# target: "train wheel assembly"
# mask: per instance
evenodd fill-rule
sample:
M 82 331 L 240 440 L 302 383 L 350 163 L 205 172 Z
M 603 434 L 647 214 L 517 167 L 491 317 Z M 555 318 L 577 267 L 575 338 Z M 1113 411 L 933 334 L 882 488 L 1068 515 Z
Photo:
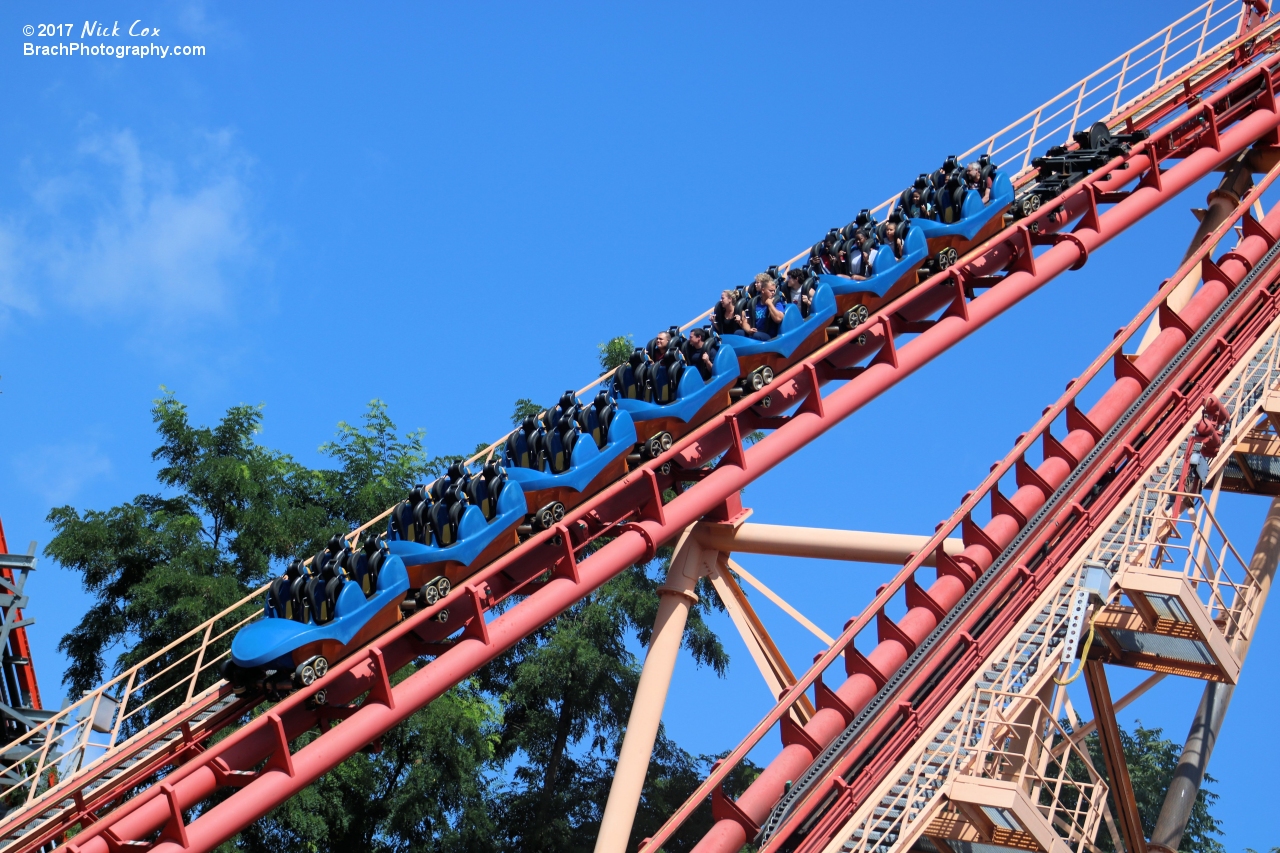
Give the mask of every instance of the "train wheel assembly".
M 851 329 L 865 322 L 869 319 L 870 313 L 867 307 L 863 304 L 859 303 L 846 310 L 842 317 L 846 330 Z
M 327 659 L 322 656 L 316 656 L 298 665 L 294 673 L 293 682 L 295 687 L 303 687 L 308 686 L 326 674 L 329 666 Z
M 554 501 L 537 510 L 533 519 L 536 529 L 543 530 L 550 529 L 558 522 L 563 519 L 565 512 L 565 507 L 560 501 Z
M 645 443 L 645 450 L 649 458 L 656 458 L 672 447 L 674 440 L 671 434 L 666 431 L 662 431 L 649 438 Z
M 959 257 L 957 250 L 953 247 L 947 246 L 937 252 L 936 259 L 939 270 L 946 269 L 955 264 Z

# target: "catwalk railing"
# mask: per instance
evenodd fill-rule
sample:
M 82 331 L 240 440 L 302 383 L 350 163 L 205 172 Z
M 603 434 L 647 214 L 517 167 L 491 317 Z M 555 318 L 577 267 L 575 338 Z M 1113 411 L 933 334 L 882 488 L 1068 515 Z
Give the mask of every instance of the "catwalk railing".
M 1129 376 L 1129 361 L 1122 353 L 1122 347 L 1138 333 L 1152 315 L 1159 314 L 1162 327 L 1177 326 L 1177 315 L 1165 306 L 1166 297 L 1186 274 L 1211 255 L 1212 250 L 1230 231 L 1239 218 L 1246 234 L 1264 233 L 1245 212 L 1275 180 L 1280 170 L 1272 170 L 1237 209 L 1237 213 L 1215 231 L 1163 286 L 1156 296 L 1099 356 L 1081 378 L 1071 381 L 1068 394 L 1047 410 L 1036 426 L 1019 438 L 1013 450 L 966 500 L 949 521 L 941 525 L 931 541 L 879 595 L 861 615 L 850 622 L 835 643 L 780 701 L 778 705 L 723 762 L 643 850 L 658 849 L 706 796 L 715 793 L 736 764 L 775 727 L 798 697 L 821 681 L 821 673 L 833 666 L 858 635 L 879 633 L 885 606 L 895 599 L 920 600 L 917 590 L 924 586 L 914 578 L 923 565 L 925 554 L 936 551 L 943 540 L 960 532 L 967 544 L 984 541 L 985 536 L 972 517 L 983 502 L 990 500 L 993 516 L 1009 507 L 1008 497 L 1021 486 L 1036 481 L 1036 474 L 1024 458 L 1038 440 L 1045 445 L 1046 458 L 1059 452 L 1060 444 L 1051 434 L 1055 427 L 1060 436 L 1089 423 L 1076 407 L 1076 399 L 1095 380 L 1106 382 L 1105 369 L 1114 365 L 1115 376 Z M 778 817 L 778 824 L 765 827 L 782 838 L 784 828 L 792 827 L 808 813 L 796 798 L 796 809 Z M 805 789 L 798 782 L 787 796 L 799 798 Z M 825 784 L 829 790 L 833 773 L 827 772 Z M 1204 262 L 1212 275 L 1217 268 L 1209 261 Z M 989 543 L 993 556 L 1003 550 Z M 813 799 L 805 799 L 809 809 L 815 807 Z
M 1009 171 L 1015 187 L 1021 188 L 1034 181 L 1035 171 L 1030 161 L 1048 145 L 1076 146 L 1071 135 L 1101 120 L 1117 131 L 1131 126 L 1153 130 L 1171 115 L 1170 105 L 1183 103 L 1185 82 L 1190 82 L 1189 68 L 1197 68 L 1199 74 L 1192 90 L 1204 95 L 1226 79 L 1240 42 L 1239 31 L 1250 11 L 1247 5 L 1243 14 L 1239 0 L 1209 0 L 1016 120 L 957 155 L 961 162 L 985 153 Z M 1249 36 L 1256 41 L 1248 55 L 1256 56 L 1264 51 L 1263 42 L 1274 39 L 1280 30 L 1280 19 L 1265 21 Z M 468 459 L 468 465 L 491 457 L 511 433 L 505 434 Z M 896 204 L 896 193 L 870 210 L 882 219 Z M 608 380 L 614 374 L 610 369 L 576 392 L 580 397 Z M 779 266 L 785 270 L 808 257 L 808 247 Z M 710 317 L 709 309 L 681 326 L 685 331 Z M 912 177 L 904 175 L 904 187 Z M 1211 60 L 1200 68 L 1202 58 Z
M 847 822 L 832 832 L 825 851 L 848 853 L 876 853 L 908 849 L 935 816 L 941 803 L 933 800 L 949 779 L 946 762 L 938 760 L 939 746 L 949 741 L 948 721 L 988 689 L 1030 698 L 1043 692 L 1061 664 L 1060 639 L 1067 632 L 1073 597 L 1091 566 L 1103 566 L 1116 573 L 1126 565 L 1167 566 L 1213 590 L 1202 600 L 1223 604 L 1232 621 L 1219 620 L 1219 625 L 1234 635 L 1252 633 L 1261 614 L 1251 603 L 1257 600 L 1259 585 L 1220 527 L 1210 507 L 1218 492 L 1220 472 L 1231 456 L 1227 452 L 1214 459 L 1208 478 L 1213 487 L 1208 502 L 1202 494 L 1180 491 L 1189 442 L 1193 441 L 1197 411 L 1193 409 L 1182 427 L 1159 453 L 1150 454 L 1142 477 L 1098 524 L 1085 545 L 1075 550 L 1047 591 L 977 668 L 989 686 L 974 684 L 920 730 L 913 748 L 879 780 Z M 1280 388 L 1280 316 L 1253 342 L 1244 344 L 1234 367 L 1212 390 L 1229 414 L 1224 440 L 1229 447 L 1265 417 L 1260 405 L 1268 389 Z M 1224 580 L 1223 564 L 1239 560 L 1234 580 Z M 1181 511 L 1171 519 L 1170 497 L 1185 497 Z M 1185 555 L 1172 563 L 1166 557 L 1175 548 Z M 928 808 L 907 808 L 914 802 L 932 803 Z M 1140 323 L 1127 326 L 1126 333 L 1137 333 Z

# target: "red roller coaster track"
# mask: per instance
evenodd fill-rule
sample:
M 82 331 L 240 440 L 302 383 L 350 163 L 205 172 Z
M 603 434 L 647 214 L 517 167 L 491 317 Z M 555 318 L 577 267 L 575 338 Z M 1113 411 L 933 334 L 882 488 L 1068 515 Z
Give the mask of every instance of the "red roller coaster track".
M 898 382 L 1061 273 L 1084 265 L 1090 253 L 1249 147 L 1280 145 L 1276 92 L 1280 58 L 1272 52 L 1279 28 L 1266 19 L 1246 28 L 1109 119 L 1112 128 L 1152 134 L 1026 218 L 1015 221 L 942 272 L 823 347 L 682 440 L 666 454 L 629 473 L 555 525 L 489 565 L 439 603 L 415 614 L 336 665 L 324 679 L 281 702 L 213 745 L 208 734 L 175 740 L 165 752 L 108 785 L 74 791 L 75 807 L 28 833 L 10 850 L 33 850 L 80 824 L 67 850 L 110 853 L 137 845 L 160 851 L 208 851 L 292 796 L 629 566 L 648 557 L 699 519 L 729 520 L 739 513 L 741 489 Z M 1259 261 L 1272 257 L 1280 216 L 1275 212 L 1260 224 L 1246 217 L 1240 246 L 1209 268 L 1205 285 L 1182 310 L 1160 309 L 1162 333 L 1139 359 L 1116 358 L 1117 382 L 1085 416 L 1065 400 L 1069 431 L 1059 443 L 1048 434 L 1049 414 L 1039 427 L 1047 458 L 1034 470 L 1022 458 L 1026 444 L 988 482 L 993 518 L 980 528 L 969 516 L 978 496 L 936 537 L 939 579 L 925 591 L 911 579 L 919 558 L 857 619 L 645 849 L 655 850 L 709 793 L 717 823 L 696 849 L 734 851 L 752 839 L 789 788 L 899 673 L 903 691 L 928 679 L 940 664 L 952 670 L 931 688 L 935 704 L 967 676 L 955 658 L 977 664 L 981 632 L 972 624 L 996 599 L 1018 598 L 984 630 L 996 637 L 1036 587 L 1027 561 L 1000 558 L 1012 542 L 1021 555 L 1083 535 L 1079 519 L 1096 512 L 1078 498 L 1144 440 L 1160 438 L 1183 420 L 1161 418 L 1174 406 L 1185 421 L 1196 403 L 1143 394 L 1166 366 L 1206 388 L 1230 365 L 1235 350 L 1206 344 L 1188 354 L 1186 344 L 1201 326 L 1264 327 L 1277 312 Z M 905 748 L 903 719 L 877 706 L 856 738 L 822 766 L 769 829 L 765 850 L 792 842 L 803 824 L 805 849 L 825 842 Z M 719 785 L 729 770 L 812 687 L 818 710 L 801 730 L 788 729 L 781 752 L 736 803 L 722 796 Z M 819 676 L 873 620 L 882 643 L 864 658 L 849 653 L 848 681 L 825 688 Z M 1019 537 L 1048 501 L 1060 505 L 1064 483 L 1080 511 Z M 5 817 L 0 832 L 11 837 L 39 810 L 36 802 Z M 884 605 L 904 585 L 912 607 L 896 623 L 885 615 Z M 966 550 L 951 560 L 938 544 L 956 526 L 962 530 Z M 989 488 L 1009 468 L 1016 468 L 1020 488 L 1007 498 Z M 424 655 L 434 659 L 393 687 L 390 674 Z M 1248 288 L 1262 301 L 1223 300 L 1254 269 Z M 903 668 L 943 622 L 946 632 L 908 672 Z M 841 777 L 856 760 L 869 782 L 854 791 Z M 295 752 L 292 740 L 317 728 L 321 733 Z M 152 785 L 123 803 L 120 794 L 151 779 Z M 220 711 L 223 726 L 235 725 L 239 708 Z M 748 448 L 741 438 L 756 429 L 769 433 Z M 325 689 L 328 703 L 317 707 L 311 697 Z M 520 597 L 491 619 L 496 605 Z M 1101 443 L 1110 430 L 1125 440 Z M 606 542 L 587 557 L 587 547 L 606 537 Z M 179 713 L 170 730 L 186 725 Z

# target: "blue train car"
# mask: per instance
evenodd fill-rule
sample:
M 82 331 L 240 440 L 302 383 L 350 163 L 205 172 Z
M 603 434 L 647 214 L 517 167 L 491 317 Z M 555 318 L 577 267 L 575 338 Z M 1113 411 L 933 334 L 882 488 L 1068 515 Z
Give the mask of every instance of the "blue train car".
M 324 675 L 330 663 L 393 625 L 400 617 L 400 605 L 409 587 L 409 575 L 401 558 L 380 548 L 369 559 L 374 565 L 367 595 L 359 580 L 347 579 L 340 571 L 328 580 L 310 575 L 278 579 L 267 596 L 265 617 L 246 626 L 235 635 L 231 644 L 230 665 L 222 673 L 241 692 L 253 683 L 265 682 L 271 690 L 305 685 Z M 308 606 L 300 593 L 306 592 L 310 601 L 315 602 L 317 586 L 325 599 L 316 607 Z
M 617 407 L 631 416 L 638 436 L 642 455 L 653 458 L 670 448 L 673 442 L 687 432 L 690 427 L 702 423 L 713 413 L 727 407 L 730 402 L 730 389 L 741 375 L 738 358 L 734 349 L 722 343 L 714 357 L 712 376 L 706 381 L 694 366 L 685 366 L 678 382 L 674 401 L 666 404 L 643 400 L 614 396 Z
M 563 518 L 565 512 L 623 474 L 627 469 L 626 456 L 630 454 L 637 440 L 636 428 L 629 412 L 618 408 L 601 434 L 602 444 L 598 444 L 589 433 L 578 433 L 576 429 L 565 429 L 563 435 L 574 435 L 572 446 L 567 448 L 562 436 L 551 436 L 561 443 L 533 467 L 513 466 L 508 468 L 508 476 L 522 488 L 533 527 L 545 530 Z M 553 419 L 553 432 L 559 431 Z
M 912 221 L 922 230 L 928 242 L 929 250 L 939 268 L 946 268 L 956 261 L 963 252 L 974 243 L 985 239 L 1003 226 L 1000 216 L 1013 202 L 1014 193 L 1011 181 L 1003 172 L 997 172 L 992 180 L 990 200 L 984 205 L 978 192 L 971 189 L 965 190 L 963 201 L 958 210 L 953 206 L 939 208 L 939 220 L 920 219 Z
M 437 505 L 437 518 L 428 520 L 432 507 L 426 494 L 418 495 L 423 501 L 406 501 L 393 511 L 385 538 L 388 550 L 405 564 L 418 606 L 429 606 L 448 595 L 452 588 L 494 557 L 518 543 L 518 529 L 529 509 L 521 485 L 501 469 L 496 469 L 497 475 L 486 480 L 486 497 L 494 501 L 491 507 L 472 490 L 472 500 L 459 500 L 460 511 L 450 506 Z M 464 492 L 467 484 L 462 484 L 456 491 Z
M 747 383 L 747 390 L 758 390 L 771 382 L 774 376 L 784 370 L 789 364 L 815 350 L 827 341 L 826 331 L 836 313 L 836 301 L 829 284 L 821 283 L 814 289 L 809 317 L 803 317 L 800 307 L 789 303 L 784 311 L 778 334 L 769 341 L 756 340 L 739 335 L 725 335 L 722 339 L 724 346 L 731 347 L 739 362 L 739 368 Z
M 903 238 L 904 249 L 902 258 L 895 258 L 889 247 L 881 246 L 873 266 L 873 274 L 860 281 L 837 275 L 825 274 L 817 276 L 820 282 L 829 286 L 835 297 L 837 314 L 845 328 L 851 328 L 864 321 L 887 300 L 898 294 L 890 290 L 904 291 L 916 283 L 916 272 L 928 255 L 928 246 L 924 231 L 914 219 L 899 225 L 906 229 Z

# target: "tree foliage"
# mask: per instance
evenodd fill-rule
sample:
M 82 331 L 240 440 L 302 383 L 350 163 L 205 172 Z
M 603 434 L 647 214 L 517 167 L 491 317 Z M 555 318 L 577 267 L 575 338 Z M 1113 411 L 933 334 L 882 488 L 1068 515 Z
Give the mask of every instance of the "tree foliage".
M 1164 737 L 1161 728 L 1145 728 L 1140 723 L 1131 731 L 1121 728 L 1119 733 L 1145 837 L 1150 838 L 1183 748 Z M 1211 807 L 1219 797 L 1202 784 L 1179 846 L 1180 853 L 1227 853 L 1220 839 L 1222 834 L 1221 821 L 1212 816 Z M 1087 738 L 1090 755 L 1095 767 L 1105 779 L 1107 775 L 1098 735 L 1094 733 Z M 1115 849 L 1107 833 L 1100 833 L 1098 848 L 1107 853 Z M 1114 796 L 1109 794 L 1113 814 L 1117 814 Z M 1205 783 L 1213 783 L 1213 777 L 1206 774 Z
M 627 363 L 635 347 L 634 339 L 631 335 L 614 336 L 607 341 L 597 345 L 598 356 L 602 374 L 610 371 L 617 367 Z
M 311 787 L 248 828 L 222 850 L 273 853 L 280 851 L 543 850 L 587 849 L 593 842 L 641 665 L 629 648 L 647 644 L 670 551 L 663 550 L 657 560 L 624 572 L 465 684 L 424 708 L 367 752 L 353 755 Z M 315 470 L 258 443 L 263 408 L 236 405 L 214 427 L 192 426 L 187 409 L 167 392 L 152 409 L 158 438 L 158 491 L 104 511 L 60 507 L 49 514 L 56 533 L 45 552 L 78 575 L 94 599 L 91 609 L 61 643 L 70 661 L 65 682 L 74 690 L 91 689 L 107 674 L 132 665 L 251 592 L 288 558 L 317 551 L 329 537 L 376 515 L 459 457 L 428 457 L 422 430 L 400 434 L 382 402 L 373 400 L 358 425 L 340 422 L 335 437 L 319 449 L 334 465 Z M 636 838 L 652 832 L 698 783 L 714 758 L 690 755 L 661 733 L 636 824 Z M 723 674 L 729 660 L 698 605 L 690 613 L 684 641 L 696 662 Z M 539 406 L 523 399 L 517 403 L 516 420 Z M 730 783 L 745 785 L 753 771 L 748 765 Z M 161 666 L 186 648 L 182 647 L 155 665 Z
M 261 447 L 253 440 L 262 420 L 260 407 L 233 406 L 215 428 L 191 426 L 184 406 L 167 392 L 152 409 L 161 444 L 152 455 L 161 465 L 157 478 L 164 492 L 142 495 L 110 510 L 79 512 L 68 505 L 52 510 L 47 518 L 55 533 L 45 553 L 79 575 L 93 600 L 89 610 L 59 644 L 70 663 L 63 680 L 73 695 L 100 684 L 113 658 L 115 672 L 134 665 L 223 609 L 230 607 L 266 578 L 272 559 L 283 559 L 328 522 L 325 510 L 313 502 L 321 479 L 286 455 Z M 151 667 L 154 672 L 167 663 L 168 656 Z

